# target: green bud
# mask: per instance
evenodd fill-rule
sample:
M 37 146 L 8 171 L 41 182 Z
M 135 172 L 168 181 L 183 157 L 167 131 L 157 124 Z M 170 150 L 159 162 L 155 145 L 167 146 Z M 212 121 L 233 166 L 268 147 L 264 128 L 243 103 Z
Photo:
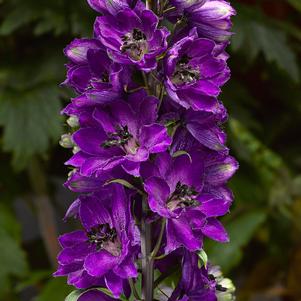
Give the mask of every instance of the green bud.
M 61 137 L 60 141 L 59 142 L 60 145 L 65 148 L 73 148 L 74 144 L 73 142 L 70 134 L 63 134 Z
M 76 145 L 75 144 L 72 151 L 74 155 L 75 154 L 80 151 L 80 148 Z
M 70 116 L 67 120 L 68 121 L 66 121 L 68 125 L 72 128 L 75 128 L 79 126 L 79 122 L 78 117 L 74 116 Z

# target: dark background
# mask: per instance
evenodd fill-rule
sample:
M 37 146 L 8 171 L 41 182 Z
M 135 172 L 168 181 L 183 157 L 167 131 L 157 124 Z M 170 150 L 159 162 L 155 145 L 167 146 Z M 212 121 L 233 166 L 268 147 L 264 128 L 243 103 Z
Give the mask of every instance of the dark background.
M 207 244 L 207 250 L 212 262 L 221 265 L 226 276 L 231 277 L 236 285 L 238 300 L 276 300 L 301 300 L 301 102 L 300 69 L 301 37 L 301 0 L 242 0 L 232 2 L 238 13 L 234 20 L 234 35 L 232 41 L 230 63 L 233 75 L 231 81 L 225 86 L 222 98 L 230 113 L 230 119 L 226 126 L 233 155 L 239 160 L 241 168 L 230 183 L 236 197 L 231 213 L 224 221 L 232 239 L 228 245 Z M 63 81 L 65 72 L 62 50 L 74 37 L 90 37 L 95 16 L 84 0 L 0 0 L 0 157 L 1 161 L 0 184 L 0 300 L 10 300 L 61 301 L 73 289 L 65 284 L 65 279 L 52 279 L 50 275 L 55 269 L 55 259 L 58 248 L 55 235 L 74 228 L 72 224 L 62 222 L 64 211 L 74 198 L 62 185 L 69 170 L 63 163 L 71 153 L 57 146 L 60 134 L 67 130 L 59 113 L 71 94 L 57 85 Z

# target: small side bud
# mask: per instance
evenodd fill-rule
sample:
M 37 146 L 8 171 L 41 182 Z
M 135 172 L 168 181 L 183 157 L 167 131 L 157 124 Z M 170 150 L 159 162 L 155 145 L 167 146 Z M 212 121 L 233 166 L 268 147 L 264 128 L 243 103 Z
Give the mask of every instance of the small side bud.
M 72 128 L 80 127 L 79 126 L 79 122 L 78 117 L 74 116 L 70 116 L 67 120 L 68 121 L 66 121 L 68 125 Z
M 80 151 L 80 148 L 76 145 L 74 145 L 73 148 L 72 152 L 74 153 L 72 154 L 75 154 Z
M 65 148 L 72 148 L 74 147 L 74 143 L 73 142 L 70 134 L 63 134 L 61 137 L 60 141 L 59 142 L 60 145 Z

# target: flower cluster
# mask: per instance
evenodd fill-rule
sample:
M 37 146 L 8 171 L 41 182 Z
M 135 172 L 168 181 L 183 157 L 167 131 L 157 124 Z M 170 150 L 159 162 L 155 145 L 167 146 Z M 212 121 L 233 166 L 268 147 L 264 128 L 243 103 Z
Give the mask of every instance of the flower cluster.
M 58 237 L 63 250 L 58 255 L 59 267 L 54 276 L 67 276 L 69 284 L 79 289 L 88 289 L 78 300 L 111 300 L 122 296 L 149 301 L 153 301 L 154 287 L 154 269 L 158 269 L 162 277 L 173 261 L 180 267 L 182 277 L 176 288 L 169 296 L 169 300 L 216 300 L 221 287 L 206 265 L 200 266 L 197 254 L 203 247 L 203 241 L 205 237 L 224 243 L 230 239 L 218 218 L 228 213 L 234 197 L 226 184 L 238 167 L 236 160 L 230 156 L 226 144 L 226 136 L 221 126 L 227 119 L 227 112 L 218 98 L 222 86 L 230 77 L 225 49 L 229 42 L 231 22 L 230 18 L 235 12 L 228 2 L 221 0 L 191 0 L 150 1 L 145 4 L 139 0 L 88 0 L 89 5 L 100 14 L 95 21 L 93 39 L 75 39 L 64 51 L 69 61 L 67 65 L 67 78 L 63 84 L 72 88 L 77 94 L 62 112 L 68 116 L 69 133 L 62 136 L 61 145 L 73 149 L 73 156 L 65 163 L 72 168 L 65 186 L 80 194 L 67 211 L 65 218 L 73 217 L 80 221 L 82 229 Z M 136 288 L 142 273 L 142 293 Z

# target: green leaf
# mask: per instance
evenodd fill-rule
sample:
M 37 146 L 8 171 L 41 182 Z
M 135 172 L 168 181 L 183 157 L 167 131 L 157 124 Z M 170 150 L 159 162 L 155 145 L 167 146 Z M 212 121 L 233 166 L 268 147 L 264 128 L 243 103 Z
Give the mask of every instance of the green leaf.
M 5 230 L 9 236 L 10 236 L 14 239 L 19 242 L 20 241 L 21 231 L 20 226 L 14 215 L 10 211 L 4 204 L 0 205 L 0 228 Z
M 27 273 L 28 269 L 27 263 L 24 251 L 21 248 L 18 242 L 12 237 L 3 229 L 1 227 L 0 232 L 0 245 L 2 246 L 0 254 L 1 269 L 0 270 L 0 279 L 4 279 L 10 276 L 14 276 L 21 277 Z
M 35 285 L 41 282 L 49 277 L 50 274 L 51 276 L 51 270 L 40 270 L 36 271 L 31 271 L 24 280 L 19 282 L 16 286 L 15 288 L 16 292 L 20 292 L 26 288 L 32 285 Z
M 65 301 L 77 301 L 79 297 L 80 297 L 83 292 L 79 290 L 75 290 L 71 292 L 65 299 Z
M 299 79 L 299 70 L 297 62 L 297 56 L 288 43 L 286 32 L 278 29 L 276 26 L 271 26 L 272 22 L 268 22 L 268 17 L 264 16 L 260 11 L 244 6 L 240 6 L 238 17 L 235 19 L 233 31 L 237 34 L 233 35 L 232 46 L 233 51 L 242 50 L 251 62 L 253 60 L 262 52 L 268 62 L 275 62 L 279 68 L 285 71 L 296 83 Z
M 202 248 L 198 253 L 197 252 L 199 258 L 201 262 L 200 267 L 203 265 L 206 267 L 204 268 L 207 268 L 208 258 L 207 254 L 206 253 Z
M 25 252 L 21 249 L 20 244 L 20 228 L 18 223 L 14 216 L 10 212 L 5 206 L 1 205 L 0 208 L 0 246 L 2 246 L 0 254 L 0 260 L 1 264 L 0 273 L 0 291 L 7 278 L 11 276 L 19 277 L 23 277 L 28 271 L 28 267 L 26 259 Z
M 180 150 L 178 151 L 174 153 L 173 153 L 172 157 L 174 158 L 184 155 L 188 156 L 189 159 L 192 164 L 192 159 L 190 155 L 187 151 L 181 150 Z
M 233 148 L 235 148 L 242 159 L 246 160 L 246 161 L 257 169 L 259 174 L 263 182 L 269 187 L 275 181 L 275 177 L 278 177 L 277 172 L 286 169 L 285 165 L 281 157 L 266 146 L 258 139 L 244 126 L 242 122 L 232 117 L 229 121 L 229 125 L 234 143 L 233 144 Z
M 292 6 L 297 10 L 300 12 L 301 12 L 301 1 L 299 0 L 287 0 L 290 5 L 291 3 L 291 7 Z
M 0 125 L 4 126 L 4 131 L 2 145 L 4 151 L 13 152 L 13 164 L 16 169 L 20 170 L 26 166 L 32 156 L 36 154 L 42 154 L 46 152 L 49 146 L 51 141 L 58 141 L 61 131 L 61 118 L 59 115 L 60 107 L 59 92 L 57 87 L 49 86 L 43 86 L 38 88 L 20 93 L 6 92 L 0 93 Z
M 0 27 L 0 35 L 8 35 L 25 24 L 29 23 L 37 18 L 37 14 L 36 16 L 33 11 L 25 7 L 23 7 L 23 9 L 19 8 L 12 11 L 8 14 L 2 23 Z
M 236 218 L 227 225 L 227 229 L 230 237 L 230 243 L 226 244 L 222 244 L 211 241 L 208 242 L 207 247 L 207 252 L 212 263 L 216 264 L 221 266 L 224 272 L 227 272 L 238 264 L 243 256 L 242 249 L 251 239 L 258 228 L 264 221 L 266 217 L 265 212 L 259 211 L 253 211 L 244 214 Z
M 51 278 L 46 284 L 39 295 L 35 300 L 36 301 L 49 301 L 60 300 L 64 300 L 66 296 L 67 295 L 72 291 L 72 287 L 67 285 L 65 279 L 63 278 Z
M 275 29 L 270 28 L 261 24 L 255 23 L 253 25 L 253 29 L 254 35 L 258 38 L 253 42 L 259 44 L 268 62 L 276 62 L 279 68 L 287 72 L 295 81 L 299 81 L 299 71 L 297 63 L 296 55 L 289 46 L 287 40 L 285 33 Z
M 128 188 L 131 189 L 135 189 L 136 191 L 136 187 L 132 185 L 132 184 L 127 181 L 123 179 L 115 179 L 111 180 L 105 183 L 105 185 L 108 185 L 113 183 L 117 183 L 123 185 L 123 186 Z

